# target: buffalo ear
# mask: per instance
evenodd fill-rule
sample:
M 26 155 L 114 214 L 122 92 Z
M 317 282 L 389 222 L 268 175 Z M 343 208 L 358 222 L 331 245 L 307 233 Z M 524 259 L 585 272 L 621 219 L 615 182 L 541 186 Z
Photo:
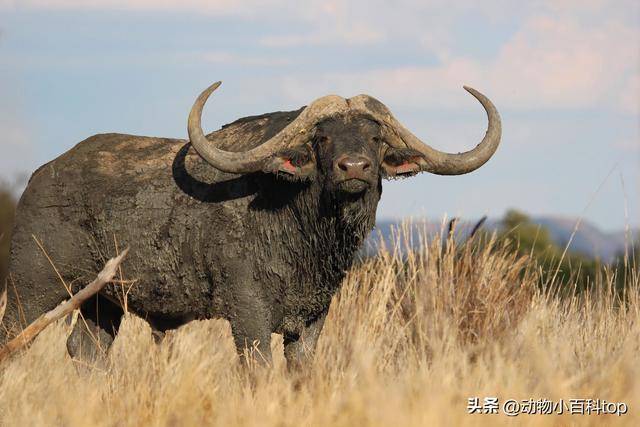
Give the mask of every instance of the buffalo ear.
M 414 175 L 423 170 L 427 163 L 423 154 L 416 150 L 407 148 L 401 149 L 390 147 L 385 153 L 381 164 L 383 173 L 386 178 L 405 177 Z
M 265 172 L 274 173 L 288 179 L 299 180 L 305 180 L 312 179 L 315 174 L 316 167 L 313 154 L 307 146 L 302 146 L 285 149 L 273 155 L 264 168 Z

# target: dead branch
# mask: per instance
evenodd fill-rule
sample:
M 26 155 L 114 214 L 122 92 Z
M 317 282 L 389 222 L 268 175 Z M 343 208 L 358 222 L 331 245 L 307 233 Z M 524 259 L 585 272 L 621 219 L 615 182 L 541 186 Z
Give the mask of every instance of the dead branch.
M 0 349 L 0 363 L 12 353 L 24 346 L 32 340 L 44 329 L 50 324 L 59 319 L 64 317 L 80 307 L 86 300 L 101 290 L 106 284 L 110 282 L 118 270 L 118 268 L 128 251 L 127 247 L 120 255 L 114 258 L 110 259 L 94 281 L 79 291 L 68 300 L 62 303 L 52 310 L 42 315 L 28 326 L 17 336 Z
M 7 289 L 6 282 L 4 288 L 4 289 L 0 295 L 0 324 L 1 326 L 4 315 L 7 303 Z

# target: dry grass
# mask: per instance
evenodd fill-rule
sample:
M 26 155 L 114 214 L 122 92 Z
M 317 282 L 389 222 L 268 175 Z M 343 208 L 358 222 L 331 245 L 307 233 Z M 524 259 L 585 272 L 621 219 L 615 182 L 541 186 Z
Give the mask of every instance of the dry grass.
M 287 374 L 281 353 L 282 339 L 274 334 L 274 368 L 240 368 L 227 322 L 220 320 L 193 322 L 168 335 L 161 344 L 155 344 L 147 324 L 133 315 L 125 319 L 105 367 L 79 366 L 70 360 L 64 347 L 68 329 L 62 321 L 44 331 L 30 348 L 0 366 L 0 424 L 22 426 L 54 425 L 75 426 L 177 425 L 342 426 L 367 425 L 391 426 L 460 425 L 640 425 L 640 288 L 637 268 L 628 279 L 628 291 L 622 302 L 612 289 L 613 277 L 605 278 L 592 293 L 564 300 L 539 290 L 534 267 L 502 250 L 442 249 L 437 240 L 402 259 L 394 247 L 352 269 L 332 306 L 313 365 L 304 373 Z M 510 399 L 602 399 L 629 404 L 629 413 L 620 417 L 613 415 L 526 415 L 519 416 L 466 414 L 468 397 Z

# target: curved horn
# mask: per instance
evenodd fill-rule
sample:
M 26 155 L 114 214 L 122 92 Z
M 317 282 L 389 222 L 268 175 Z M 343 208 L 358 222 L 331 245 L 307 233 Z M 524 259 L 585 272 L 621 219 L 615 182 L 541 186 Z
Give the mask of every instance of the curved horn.
M 490 100 L 472 87 L 462 86 L 481 103 L 487 113 L 488 121 L 488 129 L 482 141 L 472 150 L 456 154 L 439 151 L 424 143 L 395 119 L 386 106 L 374 99 L 365 95 L 361 95 L 351 100 L 352 104 L 358 104 L 359 108 L 364 110 L 386 125 L 389 145 L 399 148 L 406 147 L 411 148 L 423 154 L 426 160 L 421 166 L 421 170 L 440 175 L 459 175 L 468 173 L 480 167 L 490 159 L 495 152 L 500 142 L 501 134 L 501 121 L 498 111 Z
M 303 143 L 310 138 L 309 132 L 315 123 L 326 118 L 345 111 L 348 107 L 346 101 L 342 98 L 334 95 L 326 96 L 315 101 L 306 108 L 296 119 L 266 142 L 250 150 L 241 152 L 231 152 L 219 149 L 205 137 L 201 127 L 201 117 L 203 108 L 210 95 L 220 86 L 222 82 L 216 82 L 203 91 L 195 101 L 188 118 L 188 132 L 191 144 L 200 156 L 211 165 L 222 171 L 232 173 L 249 173 L 259 171 L 271 171 L 273 166 L 269 160 L 276 152 L 290 146 Z

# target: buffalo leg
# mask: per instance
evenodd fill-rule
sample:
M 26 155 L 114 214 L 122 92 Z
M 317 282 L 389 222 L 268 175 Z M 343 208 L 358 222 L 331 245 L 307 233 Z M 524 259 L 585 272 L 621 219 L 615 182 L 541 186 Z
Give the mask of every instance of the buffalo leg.
M 253 275 L 251 271 L 244 268 L 240 265 L 236 265 L 233 273 L 234 281 L 228 284 L 234 289 L 233 298 L 235 302 L 233 309 L 229 316 L 236 347 L 240 355 L 247 354 L 252 355 L 254 359 L 260 363 L 270 364 L 272 359 L 270 347 L 271 333 L 271 312 L 265 298 L 260 289 L 252 279 Z
M 83 304 L 81 311 L 83 318 L 78 319 L 70 336 L 67 341 L 67 348 L 70 355 L 74 358 L 88 363 L 101 362 L 106 354 L 111 345 L 119 327 L 124 312 L 120 305 L 112 302 L 100 294 L 98 294 Z
M 247 316 L 240 320 L 231 320 L 232 331 L 237 350 L 241 357 L 244 355 L 251 357 L 262 364 L 270 364 L 272 359 L 270 344 L 271 335 L 270 331 L 266 326 L 264 322 L 257 321 L 254 316 Z
M 88 318 L 83 319 L 78 319 L 67 341 L 67 350 L 72 358 L 88 365 L 101 364 L 106 360 L 106 355 L 109 348 L 113 342 L 113 336 Z
M 285 341 L 284 352 L 289 370 L 296 370 L 308 364 L 316 348 L 318 338 L 321 332 L 326 316 L 326 312 L 306 326 L 299 337 L 285 337 Z

